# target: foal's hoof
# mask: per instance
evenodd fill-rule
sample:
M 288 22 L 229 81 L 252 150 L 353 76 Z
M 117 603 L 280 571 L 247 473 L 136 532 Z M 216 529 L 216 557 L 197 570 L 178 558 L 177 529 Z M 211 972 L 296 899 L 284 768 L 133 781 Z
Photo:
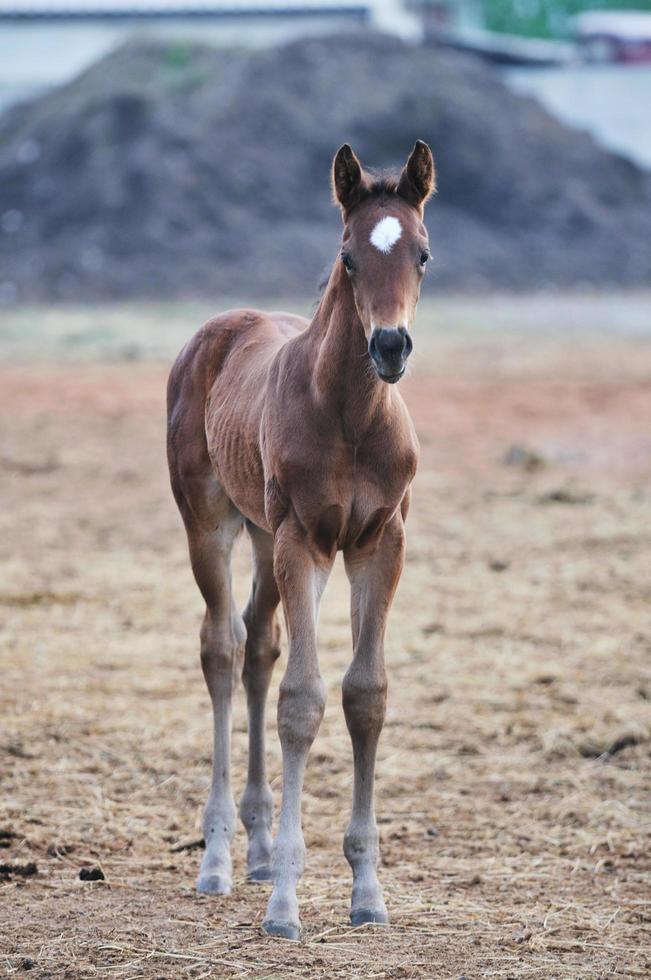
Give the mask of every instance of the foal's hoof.
M 290 922 L 285 922 L 273 920 L 264 920 L 263 927 L 269 935 L 289 940 L 295 941 L 299 939 L 300 933 L 300 926 Z
M 247 876 L 247 880 L 251 882 L 266 882 L 274 880 L 271 868 L 267 865 L 261 865 L 248 871 Z
M 388 925 L 389 920 L 387 912 L 382 909 L 359 908 L 355 910 L 351 911 L 350 917 L 351 925 L 355 927 L 368 923 L 372 923 L 382 925 Z
M 232 883 L 230 878 L 216 873 L 200 873 L 196 886 L 197 891 L 203 894 L 220 895 L 228 895 L 231 893 Z

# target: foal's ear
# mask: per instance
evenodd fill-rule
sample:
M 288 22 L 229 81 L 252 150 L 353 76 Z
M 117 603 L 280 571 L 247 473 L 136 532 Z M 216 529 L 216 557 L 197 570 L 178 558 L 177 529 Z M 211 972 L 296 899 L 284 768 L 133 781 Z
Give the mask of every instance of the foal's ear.
M 359 200 L 364 182 L 364 176 L 360 162 L 348 144 L 343 144 L 337 152 L 333 162 L 332 182 L 335 200 L 340 206 L 345 215 Z
M 415 207 L 422 209 L 427 200 L 436 190 L 435 166 L 431 150 L 425 142 L 417 140 L 410 156 L 400 176 L 397 193 Z

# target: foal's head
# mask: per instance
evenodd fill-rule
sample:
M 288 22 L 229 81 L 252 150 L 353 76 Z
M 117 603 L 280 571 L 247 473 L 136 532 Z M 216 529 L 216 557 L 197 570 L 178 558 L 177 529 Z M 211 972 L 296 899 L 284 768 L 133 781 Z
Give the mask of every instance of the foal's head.
M 333 166 L 334 195 L 341 208 L 344 226 L 340 259 L 351 283 L 356 307 L 367 337 L 369 353 L 375 369 L 383 381 L 394 384 L 403 376 L 413 346 L 409 331 L 414 318 L 423 276 L 429 256 L 428 235 L 422 220 L 425 202 L 435 189 L 435 169 L 431 151 L 425 142 L 417 141 L 407 163 L 397 179 L 375 179 L 365 173 L 351 148 L 346 143 L 336 154 Z

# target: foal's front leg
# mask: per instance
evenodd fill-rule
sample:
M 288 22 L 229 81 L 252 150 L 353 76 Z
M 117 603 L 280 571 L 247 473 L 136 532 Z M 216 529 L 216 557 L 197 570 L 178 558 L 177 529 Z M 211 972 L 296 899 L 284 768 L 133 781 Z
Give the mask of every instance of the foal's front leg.
M 316 630 L 319 604 L 332 564 L 332 558 L 315 559 L 308 548 L 305 533 L 294 520 L 286 519 L 276 533 L 274 555 L 274 569 L 285 612 L 289 643 L 287 668 L 279 689 L 278 726 L 283 758 L 283 779 L 282 802 L 278 832 L 274 846 L 272 864 L 274 885 L 263 924 L 268 933 L 290 939 L 299 939 L 300 927 L 296 887 L 304 868 L 305 848 L 301 824 L 301 796 L 307 756 L 322 720 L 325 704 L 325 691 L 317 660 Z
M 343 682 L 343 707 L 352 742 L 354 763 L 353 805 L 351 819 L 344 838 L 344 853 L 354 873 L 350 919 L 354 926 L 369 922 L 388 923 L 388 916 L 376 870 L 379 857 L 378 837 L 374 808 L 374 778 L 377 746 L 385 715 L 387 685 L 383 646 L 387 616 L 402 569 L 404 557 L 404 530 L 402 517 L 400 513 L 387 524 L 379 541 L 371 551 L 352 548 L 345 552 L 346 569 L 351 585 L 351 610 L 354 656 Z

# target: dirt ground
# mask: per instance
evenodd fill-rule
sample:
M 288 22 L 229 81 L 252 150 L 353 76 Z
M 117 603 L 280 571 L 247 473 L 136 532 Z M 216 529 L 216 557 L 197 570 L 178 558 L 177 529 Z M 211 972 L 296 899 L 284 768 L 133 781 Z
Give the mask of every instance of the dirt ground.
M 388 929 L 347 925 L 350 873 L 340 848 L 351 796 L 351 754 L 340 703 L 340 681 L 350 657 L 347 586 L 339 563 L 326 594 L 321 621 L 321 663 L 328 690 L 326 717 L 311 756 L 303 804 L 308 862 L 300 893 L 304 937 L 299 944 L 270 939 L 260 930 L 268 887 L 244 882 L 244 831 L 234 839 L 235 889 L 225 900 L 195 894 L 201 812 L 210 777 L 210 713 L 197 655 L 201 604 L 189 570 L 183 532 L 168 489 L 163 449 L 163 396 L 168 356 L 41 356 L 35 340 L 0 366 L 0 460 L 2 471 L 0 618 L 0 972 L 6 976 L 132 978 L 603 978 L 651 976 L 651 514 L 651 335 L 572 329 L 561 308 L 551 330 L 520 330 L 508 316 L 497 329 L 424 329 L 413 375 L 402 385 L 422 439 L 422 456 L 408 528 L 408 558 L 388 635 L 389 709 L 379 755 L 377 804 L 382 854 L 381 874 L 392 922 Z M 245 768 L 245 711 L 240 690 L 234 720 L 234 785 L 240 794 Z M 280 661 L 269 715 L 270 773 L 277 792 L 281 765 L 274 721 Z M 244 540 L 236 559 L 238 596 L 247 594 L 248 556 Z M 105 880 L 81 881 L 79 869 L 97 866 Z M 190 331 L 187 314 L 177 314 L 177 340 Z M 141 312 L 154 333 L 157 314 Z

